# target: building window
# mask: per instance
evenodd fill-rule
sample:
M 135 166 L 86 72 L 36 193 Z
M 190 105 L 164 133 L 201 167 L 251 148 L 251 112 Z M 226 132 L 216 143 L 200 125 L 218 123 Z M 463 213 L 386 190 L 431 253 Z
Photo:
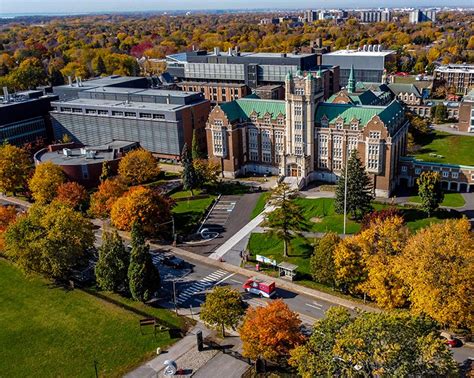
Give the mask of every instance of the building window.
M 71 108 L 67 107 L 61 107 L 61 111 L 64 112 L 71 112 Z
M 215 125 L 213 126 L 219 127 L 223 127 L 223 120 L 217 119 L 215 119 L 213 123 Z
M 358 130 L 358 123 L 356 122 L 352 122 L 350 126 L 350 129 L 354 131 Z
M 101 115 L 107 115 L 109 114 L 108 110 L 98 110 L 98 114 Z
M 295 154 L 297 155 L 301 155 L 303 154 L 303 150 L 301 146 L 296 146 L 295 149 Z
M 269 125 L 271 124 L 271 120 L 270 116 L 267 116 L 264 121 L 265 124 Z
M 121 111 L 112 111 L 112 116 L 122 116 L 125 114 Z
M 444 178 L 448 178 L 449 176 L 449 172 L 447 171 L 443 171 L 442 174 L 443 179 Z
M 322 127 L 326 127 L 327 129 L 328 125 L 328 120 L 326 118 L 322 118 L 324 119 L 321 119 L 321 125 Z
M 369 138 L 374 139 L 379 139 L 381 138 L 381 134 L 380 131 L 370 131 L 369 134 Z
M 294 111 L 296 116 L 301 116 L 303 112 L 303 108 L 302 105 L 298 104 L 294 106 Z
M 275 139 L 275 151 L 278 152 L 282 152 L 283 150 L 283 132 L 281 131 L 276 131 L 274 135 Z
M 133 112 L 125 112 L 125 117 L 136 117 L 137 115 L 137 113 Z
M 82 177 L 82 178 L 86 180 L 90 178 L 89 177 L 88 167 L 85 163 L 84 165 L 81 165 Z
M 342 160 L 334 160 L 333 163 L 333 169 L 336 170 L 341 170 L 342 168 Z
M 250 151 L 250 160 L 253 161 L 257 161 L 259 160 L 259 156 L 258 151 Z
M 285 119 L 282 117 L 281 117 L 277 119 L 277 124 L 280 125 L 285 125 Z
M 249 145 L 249 149 L 259 150 L 258 149 L 258 130 L 255 128 L 250 128 L 248 131 Z
M 295 89 L 295 94 L 299 96 L 303 96 L 305 93 L 304 88 L 298 87 L 296 88 Z
M 295 129 L 296 130 L 301 130 L 303 125 L 302 121 L 294 121 Z
M 267 152 L 263 152 L 262 155 L 262 159 L 264 163 L 271 163 L 271 153 Z
M 225 156 L 226 154 L 226 150 L 224 140 L 224 133 L 221 131 L 212 130 L 213 138 L 214 155 L 219 156 Z
M 319 168 L 323 168 L 324 169 L 328 168 L 328 163 L 327 159 L 322 158 L 321 157 L 318 161 Z
M 402 172 L 405 173 L 407 172 L 407 166 L 402 166 L 401 169 Z
M 415 171 L 415 175 L 419 175 L 421 172 L 421 168 L 416 168 Z
M 341 121 L 337 121 L 336 124 L 336 129 L 341 130 L 343 129 L 343 122 Z
M 451 175 L 453 179 L 458 179 L 459 175 L 459 173 L 457 172 L 452 172 Z
M 165 119 L 165 115 L 163 114 L 153 114 L 153 119 Z
M 271 146 L 270 131 L 268 130 L 262 130 L 261 133 L 261 138 L 262 150 L 271 150 Z
M 354 136 L 349 136 L 348 139 L 348 153 L 349 153 L 353 150 L 357 149 L 358 141 L 358 137 Z
M 254 123 L 257 122 L 257 115 L 253 114 L 254 115 L 250 115 L 252 116 L 250 117 L 252 122 Z
M 85 110 L 86 114 L 97 114 L 97 110 L 95 109 L 87 109 Z
M 72 112 L 75 113 L 83 113 L 82 110 L 83 109 L 77 108 L 72 108 Z
M 367 169 L 373 171 L 378 171 L 379 169 L 379 163 L 380 145 L 378 144 L 370 144 L 369 143 L 368 148 Z
M 139 113 L 139 117 L 142 118 L 152 118 L 152 114 L 150 113 Z
M 295 143 L 297 143 L 301 144 L 302 142 L 302 135 L 300 135 L 296 134 L 295 137 Z

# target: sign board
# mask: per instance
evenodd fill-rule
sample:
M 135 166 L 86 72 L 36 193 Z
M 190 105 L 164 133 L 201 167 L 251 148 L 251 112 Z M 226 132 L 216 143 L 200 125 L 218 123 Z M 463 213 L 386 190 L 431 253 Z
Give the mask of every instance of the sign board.
M 277 264 L 276 260 L 268 258 L 264 256 L 258 255 L 256 255 L 256 260 L 263 263 L 274 266 L 277 266 Z

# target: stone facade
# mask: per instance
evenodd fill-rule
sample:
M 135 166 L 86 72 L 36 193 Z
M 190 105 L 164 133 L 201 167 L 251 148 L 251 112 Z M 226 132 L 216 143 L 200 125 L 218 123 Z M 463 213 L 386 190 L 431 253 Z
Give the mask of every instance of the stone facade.
M 469 92 L 469 94 L 464 97 L 460 105 L 459 110 L 459 120 L 458 127 L 459 131 L 468 132 L 474 132 L 474 89 Z
M 250 95 L 251 91 L 247 85 L 239 83 L 204 82 L 182 82 L 177 85 L 182 91 L 195 92 L 202 92 L 205 98 L 213 104 L 231 101 Z
M 231 177 L 250 173 L 263 174 L 277 174 L 282 177 L 291 178 L 299 187 L 314 180 L 336 182 L 346 163 L 346 157 L 353 148 L 357 150 L 373 181 L 376 195 L 388 197 L 397 185 L 398 160 L 405 152 L 408 127 L 403 108 L 399 102 L 395 100 L 386 105 L 362 105 L 354 103 L 324 103 L 321 82 L 310 74 L 304 75 L 300 73 L 294 77 L 288 75 L 285 84 L 285 101 L 263 100 L 253 96 L 217 106 L 211 112 L 206 126 L 209 159 L 220 162 L 224 176 Z

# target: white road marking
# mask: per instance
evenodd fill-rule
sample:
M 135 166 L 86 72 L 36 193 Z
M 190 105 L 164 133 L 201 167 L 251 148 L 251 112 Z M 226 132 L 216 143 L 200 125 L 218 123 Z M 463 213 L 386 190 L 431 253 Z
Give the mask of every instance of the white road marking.
M 228 276 L 219 281 L 215 284 L 216 286 L 225 281 L 236 274 L 237 273 L 233 273 Z
M 231 281 L 238 284 L 243 284 L 243 282 L 233 279 L 229 280 Z
M 322 307 L 319 307 L 315 305 L 306 303 L 305 305 L 313 308 L 317 310 L 322 310 Z

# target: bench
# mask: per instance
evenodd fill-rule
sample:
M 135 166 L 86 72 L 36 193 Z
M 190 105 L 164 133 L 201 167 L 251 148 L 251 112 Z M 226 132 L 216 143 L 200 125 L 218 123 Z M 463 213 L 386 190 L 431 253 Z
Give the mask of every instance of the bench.
M 156 331 L 158 327 L 159 332 L 167 328 L 159 324 L 157 319 L 152 317 L 151 318 L 147 318 L 141 319 L 139 321 L 141 334 L 143 335 L 143 332 L 142 327 L 147 326 L 153 326 L 154 332 L 155 336 L 156 335 Z

